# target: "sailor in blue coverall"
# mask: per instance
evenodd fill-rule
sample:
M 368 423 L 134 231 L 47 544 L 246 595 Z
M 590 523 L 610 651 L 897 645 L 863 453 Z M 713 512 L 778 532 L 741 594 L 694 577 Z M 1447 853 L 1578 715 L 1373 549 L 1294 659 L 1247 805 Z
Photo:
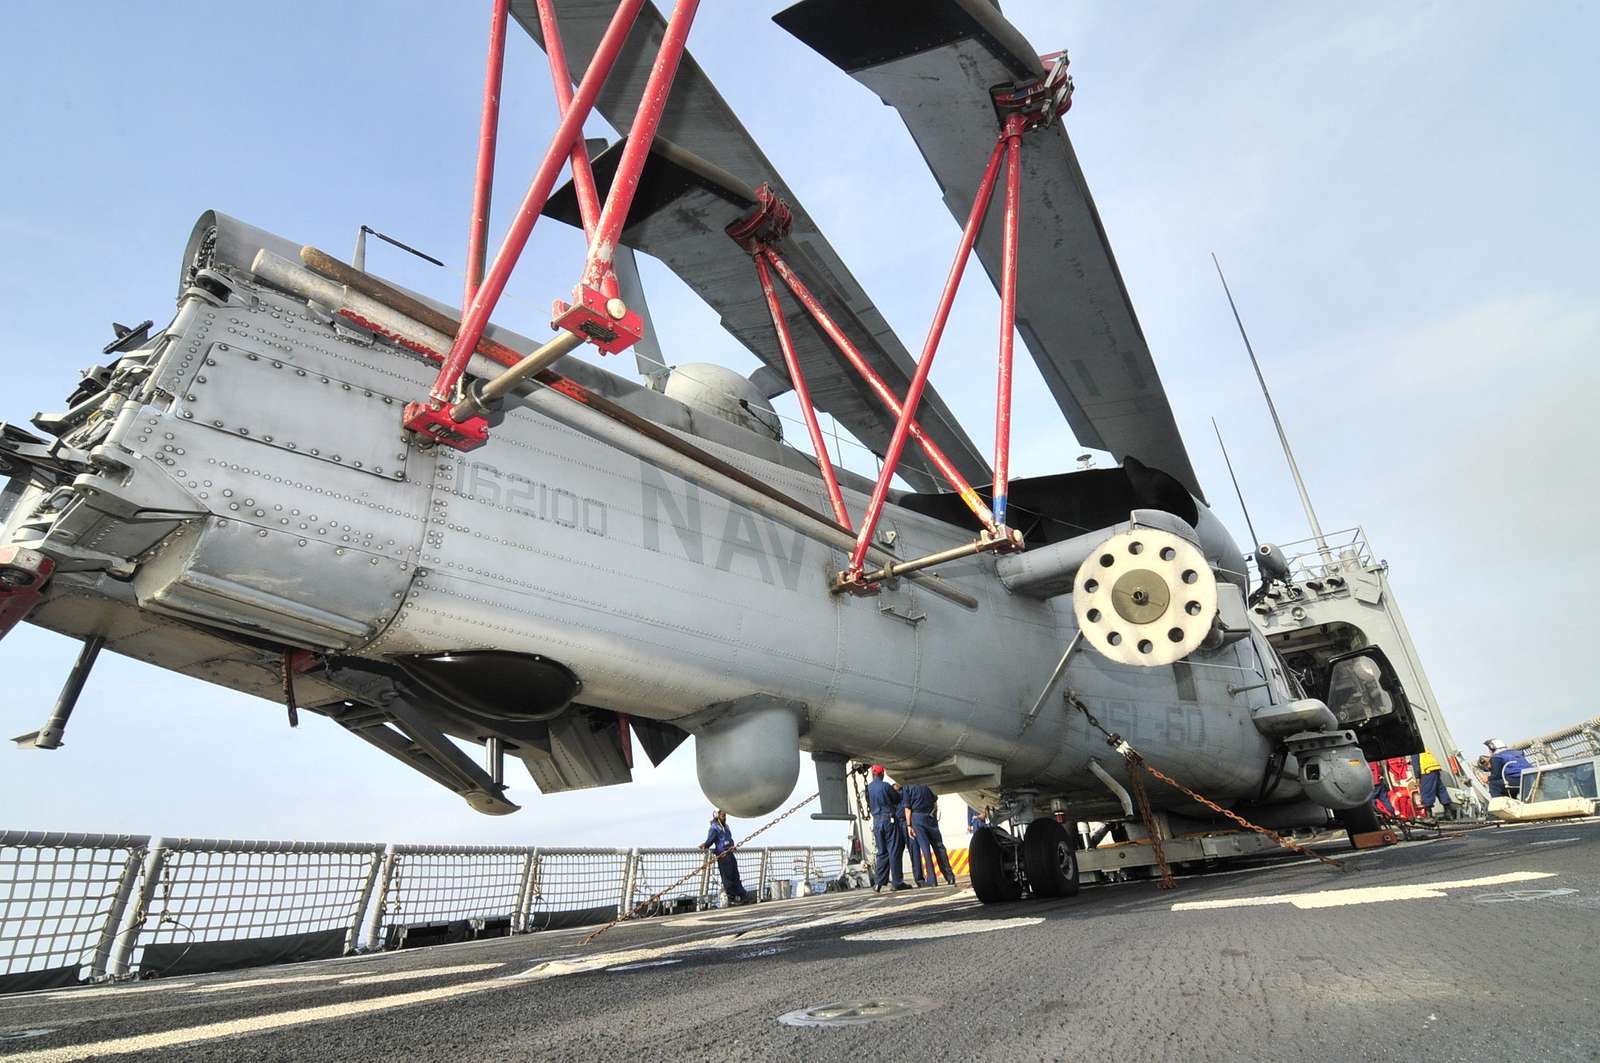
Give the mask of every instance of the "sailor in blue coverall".
M 723 891 L 730 905 L 750 903 L 750 898 L 741 881 L 736 855 L 733 851 L 735 846 L 735 839 L 726 822 L 726 811 L 719 809 L 714 812 L 705 842 L 697 847 L 703 850 L 709 850 L 717 856 L 717 864 L 723 887 Z
M 1490 797 L 1503 796 L 1518 797 L 1520 793 L 1520 774 L 1532 766 L 1530 760 L 1522 750 L 1510 748 L 1504 741 L 1492 740 L 1488 744 L 1491 752 L 1488 786 Z
M 936 795 L 928 786 L 913 785 L 905 788 L 902 798 L 910 837 L 913 872 L 919 886 L 936 886 L 940 871 L 948 884 L 954 885 L 954 877 L 936 817 Z M 935 868 L 935 857 L 939 864 Z
M 884 767 L 875 764 L 871 770 L 873 781 L 866 786 L 869 808 L 873 819 L 876 856 L 874 883 L 875 892 L 892 883 L 893 890 L 901 890 L 911 888 L 903 881 L 902 861 L 906 839 L 901 814 L 900 799 L 891 785 L 884 780 Z

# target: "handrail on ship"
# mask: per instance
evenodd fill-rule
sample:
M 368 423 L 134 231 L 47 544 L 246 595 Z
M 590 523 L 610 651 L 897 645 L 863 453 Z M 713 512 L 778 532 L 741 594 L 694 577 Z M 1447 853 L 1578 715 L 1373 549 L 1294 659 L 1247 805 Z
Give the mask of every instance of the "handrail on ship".
M 274 939 L 290 959 L 308 959 L 468 937 L 523 933 L 554 927 L 604 923 L 653 899 L 650 915 L 717 907 L 722 901 L 719 877 L 712 873 L 658 898 L 666 870 L 705 862 L 699 849 L 313 842 L 152 837 L 147 835 L 0 830 L 0 994 L 225 967 L 265 939 Z M 848 885 L 845 849 L 838 847 L 775 846 L 740 850 L 741 870 L 758 901 L 825 892 Z

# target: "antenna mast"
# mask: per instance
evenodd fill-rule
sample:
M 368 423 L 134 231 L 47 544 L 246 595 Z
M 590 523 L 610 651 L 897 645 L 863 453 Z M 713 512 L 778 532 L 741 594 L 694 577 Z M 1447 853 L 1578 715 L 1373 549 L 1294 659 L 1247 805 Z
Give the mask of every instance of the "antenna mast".
M 1251 535 L 1253 547 L 1258 553 L 1260 548 L 1260 541 L 1254 530 L 1252 522 L 1227 451 L 1214 417 L 1211 420 L 1223 456 L 1249 531 Z
M 1287 436 L 1227 283 L 1216 256 L 1213 252 L 1212 257 L 1240 333 L 1259 383 L 1275 427 L 1288 465 L 1300 496 L 1315 542 L 1326 563 L 1331 563 L 1331 557 L 1324 534 L 1315 513 L 1306 487 L 1292 452 Z

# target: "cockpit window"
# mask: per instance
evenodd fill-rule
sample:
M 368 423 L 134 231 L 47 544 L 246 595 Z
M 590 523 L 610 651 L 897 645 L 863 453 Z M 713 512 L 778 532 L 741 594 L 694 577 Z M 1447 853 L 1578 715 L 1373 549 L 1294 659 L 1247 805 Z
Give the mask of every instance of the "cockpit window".
M 1347 726 L 1355 726 L 1367 720 L 1392 713 L 1395 707 L 1392 697 L 1381 686 L 1382 671 L 1371 658 L 1358 656 L 1335 662 L 1331 669 L 1328 692 L 1328 706 L 1340 723 Z

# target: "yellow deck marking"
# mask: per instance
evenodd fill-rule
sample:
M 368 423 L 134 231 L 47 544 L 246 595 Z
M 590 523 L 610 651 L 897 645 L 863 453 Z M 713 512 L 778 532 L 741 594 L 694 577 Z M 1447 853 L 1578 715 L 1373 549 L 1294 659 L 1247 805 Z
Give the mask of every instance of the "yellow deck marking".
M 97 1042 L 48 1048 L 0 1057 L 7 1063 L 66 1063 L 122 1053 L 143 1052 L 267 1031 L 314 1022 L 343 1018 L 410 1005 L 448 999 L 509 985 L 502 980 L 481 980 L 461 984 L 343 1003 L 304 1008 L 190 1027 L 111 1039 Z
M 1424 899 L 1445 897 L 1444 890 L 1497 885 L 1555 877 L 1553 873 L 1520 871 L 1474 879 L 1418 884 L 1370 887 L 1215 900 L 1182 902 L 1172 905 L 1172 911 L 1192 911 L 1288 904 L 1304 910 L 1400 900 Z

